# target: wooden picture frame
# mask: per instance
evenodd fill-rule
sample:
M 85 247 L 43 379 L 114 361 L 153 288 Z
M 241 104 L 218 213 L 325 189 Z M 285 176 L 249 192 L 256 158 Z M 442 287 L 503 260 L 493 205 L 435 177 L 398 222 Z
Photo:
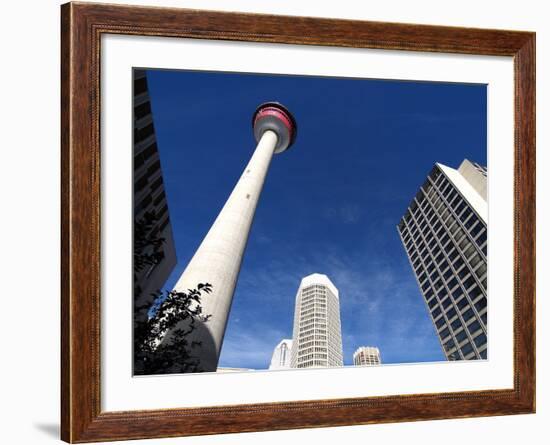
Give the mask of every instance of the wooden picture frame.
M 61 301 L 61 439 L 71 443 L 301 428 L 529 413 L 535 412 L 535 33 L 523 32 L 297 17 L 84 3 L 68 3 L 61 7 L 61 106 L 62 188 Z M 507 56 L 513 56 L 515 78 L 514 269 L 514 389 L 339 399 L 123 412 L 102 412 L 100 401 L 100 198 L 100 39 L 103 34 L 118 34 L 346 47 Z

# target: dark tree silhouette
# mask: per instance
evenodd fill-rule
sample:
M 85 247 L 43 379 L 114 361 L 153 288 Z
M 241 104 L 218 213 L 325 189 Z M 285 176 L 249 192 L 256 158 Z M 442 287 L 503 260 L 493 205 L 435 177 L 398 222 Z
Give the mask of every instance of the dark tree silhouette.
M 174 291 L 165 291 L 164 295 L 159 292 L 156 298 L 162 298 L 154 315 L 143 321 L 143 317 L 134 317 L 134 374 L 143 375 L 166 373 L 177 373 L 198 372 L 202 371 L 199 359 L 193 355 L 193 350 L 201 346 L 200 342 L 188 340 L 188 336 L 194 329 L 197 321 L 204 322 L 208 321 L 210 315 L 203 315 L 200 303 L 201 293 L 211 293 L 212 285 L 208 284 L 198 284 L 197 289 L 190 290 L 186 293 Z M 150 306 L 144 305 L 136 310 L 149 312 Z M 164 334 L 170 330 L 169 336 L 164 340 Z
M 159 236 L 159 231 L 157 227 L 158 219 L 154 212 L 146 212 L 143 217 L 134 221 L 134 256 L 133 260 L 134 276 L 134 286 L 137 281 L 137 276 L 145 267 L 156 265 L 160 263 L 165 256 L 161 249 L 162 245 L 166 240 Z
M 153 304 L 136 305 L 142 292 L 138 284 L 138 275 L 143 269 L 160 263 L 164 257 L 161 248 L 165 240 L 159 236 L 159 232 L 156 228 L 157 218 L 153 212 L 146 212 L 142 218 L 134 220 L 134 374 L 139 375 L 197 372 L 201 371 L 200 361 L 192 352 L 201 347 L 200 342 L 189 340 L 189 335 L 195 328 L 197 322 L 207 322 L 211 315 L 202 315 L 201 298 L 202 294 L 212 292 L 212 286 L 207 283 L 199 283 L 196 289 L 189 289 L 187 293 L 174 291 L 156 291 L 153 295 Z M 164 339 L 166 331 L 170 331 L 169 335 Z

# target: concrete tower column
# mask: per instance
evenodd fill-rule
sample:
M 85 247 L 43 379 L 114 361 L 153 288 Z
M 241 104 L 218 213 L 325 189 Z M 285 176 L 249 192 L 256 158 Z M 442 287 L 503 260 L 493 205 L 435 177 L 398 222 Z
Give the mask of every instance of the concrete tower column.
M 202 242 L 176 284 L 174 289 L 182 293 L 195 288 L 200 283 L 211 283 L 212 293 L 203 295 L 201 300 L 202 314 L 212 316 L 206 323 L 197 323 L 195 329 L 189 336 L 189 341 L 201 341 L 201 346 L 193 347 L 192 354 L 198 357 L 203 371 L 215 371 L 217 367 L 233 296 L 239 273 L 243 255 L 254 215 L 273 154 L 282 152 L 289 148 L 294 141 L 296 134 L 296 124 L 294 118 L 286 108 L 277 103 L 272 102 L 261 105 L 253 115 L 253 124 L 254 134 L 258 144 L 250 160 L 225 204 Z

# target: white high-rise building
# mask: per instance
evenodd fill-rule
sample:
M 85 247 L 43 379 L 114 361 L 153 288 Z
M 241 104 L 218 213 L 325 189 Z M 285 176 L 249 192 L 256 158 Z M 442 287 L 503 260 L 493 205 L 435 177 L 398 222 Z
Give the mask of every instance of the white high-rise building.
M 292 339 L 283 339 L 275 348 L 273 352 L 272 359 L 269 368 L 270 370 L 285 369 L 290 368 L 290 362 L 292 346 Z
M 366 366 L 377 365 L 381 364 L 380 350 L 376 347 L 368 346 L 361 346 L 354 352 L 353 357 L 353 362 L 355 366 Z
M 338 290 L 326 275 L 315 273 L 302 279 L 296 295 L 293 335 L 293 341 L 291 353 L 291 368 L 328 367 L 334 367 L 343 366 L 342 338 L 341 331 L 339 296 Z

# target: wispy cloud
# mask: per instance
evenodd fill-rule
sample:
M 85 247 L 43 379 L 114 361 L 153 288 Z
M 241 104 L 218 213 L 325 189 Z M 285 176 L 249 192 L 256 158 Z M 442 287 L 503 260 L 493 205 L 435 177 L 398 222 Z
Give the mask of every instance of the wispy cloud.
M 356 204 L 345 204 L 339 207 L 326 207 L 323 212 L 323 216 L 327 219 L 332 220 L 336 220 L 339 222 L 346 224 L 354 224 L 358 222 L 361 218 L 362 210 L 360 206 Z
M 219 365 L 221 367 L 244 367 L 256 369 L 267 369 L 270 363 L 273 350 L 280 340 L 284 338 L 287 333 L 277 329 L 267 328 L 263 325 L 258 324 L 245 326 L 240 324 L 239 329 L 231 331 L 225 338 Z
M 256 367 L 264 369 L 268 366 L 274 346 L 283 338 L 291 338 L 296 292 L 302 277 L 315 272 L 326 274 L 339 290 L 345 363 L 351 363 L 353 353 L 357 347 L 364 345 L 379 346 L 383 361 L 387 363 L 442 360 L 435 332 L 408 264 L 400 261 L 392 262 L 381 251 L 376 259 L 359 253 L 343 253 L 340 247 L 326 245 L 316 253 L 299 254 L 301 246 L 271 246 L 272 259 L 259 266 L 255 260 L 253 267 L 243 269 L 235 299 L 239 319 L 231 319 L 222 353 L 224 366 Z
M 342 220 L 345 224 L 350 224 L 358 222 L 360 218 L 361 212 L 361 208 L 357 205 L 346 205 L 340 208 L 340 213 Z
M 416 355 L 418 361 L 441 359 L 433 327 L 416 284 L 406 263 L 392 263 L 385 261 L 383 253 L 374 261 L 364 256 L 335 253 L 339 250 L 334 248 L 334 253 L 326 257 L 327 268 L 325 272 L 339 289 L 344 345 L 346 361 L 350 362 L 353 351 L 358 347 L 364 345 L 379 346 L 387 362 L 414 361 Z
M 272 239 L 268 236 L 264 234 L 260 234 L 255 237 L 256 242 L 257 242 L 260 244 L 265 244 L 263 245 L 270 244 L 272 241 Z

